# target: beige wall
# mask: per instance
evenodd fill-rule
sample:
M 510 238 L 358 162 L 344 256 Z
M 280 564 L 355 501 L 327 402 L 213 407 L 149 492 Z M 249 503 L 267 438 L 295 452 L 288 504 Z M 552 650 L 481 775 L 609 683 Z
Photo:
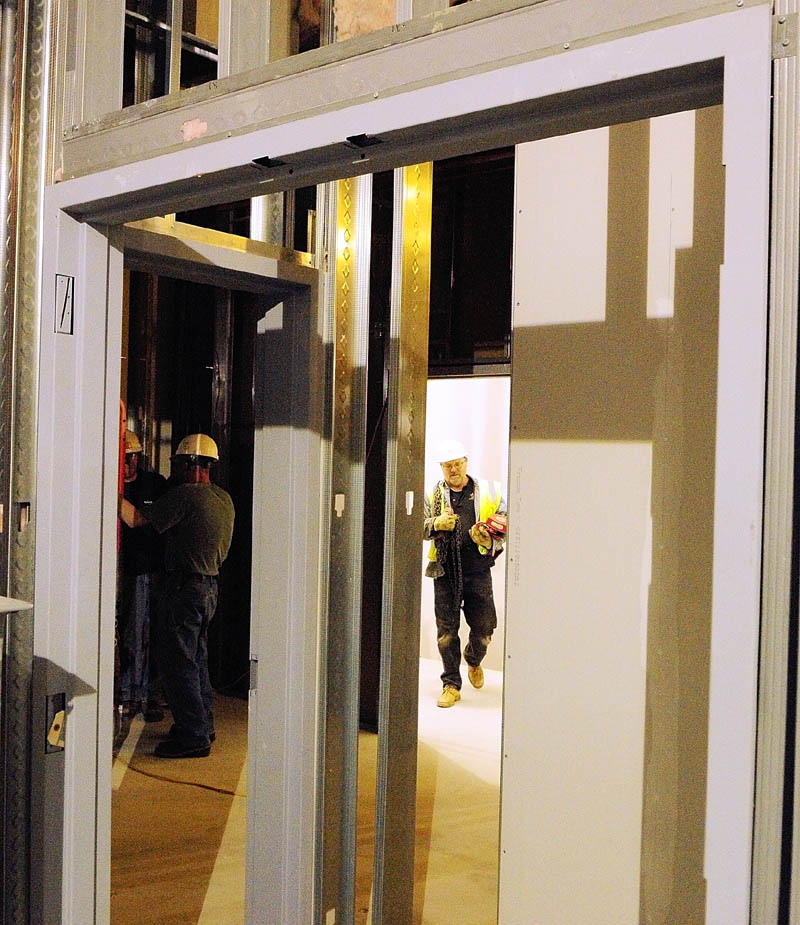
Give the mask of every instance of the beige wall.
M 504 893 L 515 905 L 500 912 L 509 922 L 696 923 L 705 921 L 704 853 L 707 767 L 719 295 L 724 195 L 720 106 L 686 115 L 643 121 L 526 145 L 518 148 L 512 437 L 509 482 L 512 539 L 508 567 L 505 696 L 531 709 L 505 713 L 503 841 L 525 849 L 500 863 L 503 882 L 525 885 Z

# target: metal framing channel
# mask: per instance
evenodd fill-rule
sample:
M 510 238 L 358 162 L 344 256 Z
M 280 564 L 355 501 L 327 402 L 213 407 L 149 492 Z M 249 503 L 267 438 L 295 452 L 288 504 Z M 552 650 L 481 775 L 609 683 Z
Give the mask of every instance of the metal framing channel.
M 120 111 L 122 103 L 123 59 L 125 10 L 123 3 L 97 3 L 92 0 L 58 0 L 50 5 L 55 8 L 52 14 L 56 27 L 51 39 L 56 45 L 56 66 L 53 72 L 55 93 L 51 115 L 54 135 L 61 138 L 76 124 L 88 122 L 111 113 Z M 50 155 L 59 164 L 61 151 L 56 148 Z
M 0 586 L 5 594 L 8 582 L 8 572 L 10 523 L 9 496 L 10 467 L 9 463 L 12 390 L 14 294 L 15 279 L 14 264 L 14 244 L 17 215 L 15 210 L 18 158 L 18 148 L 16 142 L 18 123 L 15 117 L 18 110 L 17 86 L 19 81 L 22 42 L 18 38 L 24 32 L 24 11 L 18 17 L 17 4 L 3 4 L 1 12 L 0 65 L 0 227 L 2 231 L 0 238 L 0 357 L 0 536 L 2 540 L 2 554 L 0 558 Z
M 19 34 L 24 45 L 25 67 L 21 91 L 20 150 L 19 162 L 26 168 L 20 172 L 17 194 L 16 259 L 13 378 L 10 500 L 15 510 L 19 501 L 35 502 L 39 322 L 39 270 L 43 149 L 48 123 L 46 102 L 49 18 L 49 4 L 43 0 L 32 0 L 25 4 L 25 30 Z M 29 922 L 29 796 L 28 792 L 33 630 L 31 615 L 11 621 L 6 650 L 7 659 L 6 708 L 8 718 L 5 747 L 13 768 L 6 781 L 5 880 L 6 924 Z M 33 599 L 34 571 L 34 529 L 13 530 L 10 550 L 8 594 L 29 601 Z M 7 524 L 12 530 L 10 511 Z
M 280 57 L 281 50 L 272 39 L 271 4 L 238 2 L 234 5 L 233 0 L 223 0 L 219 5 L 218 66 L 218 79 L 240 73 L 265 64 L 271 59 Z M 252 197 L 250 219 L 250 238 L 283 247 L 287 242 L 284 231 L 284 192 Z
M 360 131 L 380 136 L 384 129 L 381 111 L 390 97 L 457 77 L 494 71 L 510 62 L 556 56 L 618 37 L 650 31 L 657 27 L 702 19 L 734 9 L 765 5 L 765 0 L 657 0 L 647 4 L 606 4 L 599 6 L 589 0 L 481 0 L 317 49 L 182 92 L 179 97 L 167 97 L 77 126 L 67 133 L 64 145 L 64 178 L 80 176 L 191 147 L 198 148 L 242 134 L 363 103 Z M 207 133 L 189 142 L 182 142 L 184 124 L 189 119 L 207 123 Z M 274 174 L 288 187 L 303 184 L 295 163 Z M 194 178 L 200 185 L 225 182 L 206 160 L 204 179 Z M 346 140 L 331 130 L 326 141 L 336 146 Z M 261 154 L 279 158 L 286 152 L 272 146 Z M 293 169 L 295 182 L 286 183 L 286 171 Z M 337 177 L 330 173 L 315 182 Z
M 769 340 L 761 640 L 751 916 L 753 924 L 779 922 L 788 677 L 794 463 L 798 233 L 800 222 L 798 119 L 798 67 L 796 54 L 773 61 L 773 139 Z M 793 875 L 792 894 L 792 921 L 797 914 L 800 889 Z M 796 1 L 775 4 L 781 15 L 796 11 Z M 795 844 L 792 869 L 796 871 L 800 855 Z
M 375 924 L 412 922 L 413 904 L 417 754 L 417 713 L 419 658 L 421 521 L 424 492 L 424 453 L 427 374 L 433 165 L 429 163 L 395 170 L 395 195 L 390 355 L 383 611 L 380 680 L 375 854 L 372 919 Z
M 335 9 L 334 0 L 321 0 L 320 7 L 320 47 L 330 45 L 335 43 Z
M 777 50 L 773 64 L 773 131 L 769 359 L 761 650 L 760 654 L 759 719 L 757 747 L 752 922 L 758 925 L 779 921 L 782 848 L 788 850 L 782 839 L 783 823 L 790 621 L 791 617 L 792 535 L 795 469 L 797 317 L 798 297 L 797 265 L 800 254 L 800 122 L 800 76 L 796 33 L 789 55 Z M 795 758 L 792 854 L 789 921 L 796 921 L 800 911 L 800 779 Z M 780 0 L 775 5 L 775 24 L 797 19 L 798 0 Z
M 338 181 L 336 211 L 335 291 L 332 449 L 328 615 L 326 669 L 325 768 L 321 901 L 321 920 L 326 921 L 331 908 L 336 910 L 336 922 L 348 925 L 354 920 L 358 743 L 362 546 L 364 510 L 364 481 L 369 299 L 369 276 L 371 241 L 372 176 Z
M 22 41 L 24 33 L 24 10 L 18 15 L 17 4 L 3 4 L 0 11 L 2 34 L 0 41 L 0 126 L 0 262 L 0 534 L 3 552 L 0 556 L 0 593 L 7 594 L 10 559 L 11 516 L 10 505 L 11 440 L 10 435 L 12 417 L 14 296 L 16 277 L 14 264 L 15 250 L 13 245 L 18 215 L 15 208 L 19 161 L 17 139 L 19 124 L 14 118 L 19 112 L 19 82 Z M 4 922 L 11 920 L 10 915 L 15 903 L 11 898 L 15 882 L 9 874 L 15 859 L 6 855 L 16 853 L 25 843 L 24 836 L 13 823 L 20 807 L 12 791 L 6 806 L 6 777 L 16 772 L 16 762 L 8 747 L 6 725 L 18 721 L 9 710 L 4 682 L 0 692 L 3 714 L 0 718 L 0 773 L 3 779 L 0 783 L 3 840 L 2 888 L 0 892 L 0 913 Z M 15 621 L 7 620 L 1 636 L 3 649 L 7 645 L 6 634 L 11 632 Z M 0 680 L 5 680 L 6 668 L 0 664 Z M 9 844 L 6 834 L 10 828 L 15 839 Z M 1 661 L 6 662 L 5 650 Z
M 165 83 L 170 94 L 179 91 L 181 86 L 181 62 L 183 19 L 183 0 L 171 0 L 169 10 L 169 26 L 170 30 L 166 66 Z
M 320 634 L 318 642 L 319 680 L 317 754 L 317 788 L 315 860 L 315 904 L 314 921 L 319 922 L 321 917 L 324 871 L 323 853 L 325 838 L 325 811 L 326 705 L 323 685 L 327 685 L 328 611 L 331 550 L 330 533 L 333 510 L 331 487 L 332 457 L 332 423 L 334 367 L 333 356 L 335 337 L 335 274 L 328 273 L 330 257 L 336 253 L 336 182 L 318 186 L 317 192 L 320 209 L 316 232 L 316 246 L 323 289 L 323 312 L 322 331 L 325 360 L 325 393 L 327 400 L 323 418 L 327 425 L 323 438 L 320 473 L 322 502 L 320 509 L 320 601 Z

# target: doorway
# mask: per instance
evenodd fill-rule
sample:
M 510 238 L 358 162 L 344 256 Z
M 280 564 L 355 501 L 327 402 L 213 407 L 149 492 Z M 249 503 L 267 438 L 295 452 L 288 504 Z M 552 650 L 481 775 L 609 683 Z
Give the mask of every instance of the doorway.
M 296 617 L 274 626 L 282 583 L 294 602 L 304 594 L 317 595 L 318 565 L 290 570 L 262 545 L 267 523 L 278 526 L 287 511 L 275 513 L 274 490 L 296 511 L 309 502 L 306 484 L 298 493 L 290 474 L 299 466 L 319 465 L 319 450 L 296 438 L 291 421 L 314 422 L 321 413 L 316 378 L 325 374 L 319 345 L 308 333 L 319 303 L 318 274 L 309 268 L 311 257 L 251 243 L 242 255 L 243 238 L 172 221 L 154 220 L 125 228 L 124 257 L 136 285 L 151 293 L 156 279 L 162 292 L 162 324 L 141 335 L 165 360 L 153 377 L 165 388 L 131 411 L 131 420 L 151 435 L 156 465 L 166 467 L 180 428 L 210 430 L 228 457 L 216 478 L 228 485 L 237 507 L 236 539 L 227 562 L 229 572 L 221 576 L 219 624 L 212 620 L 211 663 L 219 716 L 230 740 L 219 752 L 218 768 L 207 767 L 202 775 L 174 773 L 168 783 L 162 761 L 156 770 L 147 754 L 163 721 L 140 735 L 140 749 L 124 777 L 155 788 L 148 808 L 164 836 L 164 815 L 176 822 L 179 805 L 163 788 L 180 790 L 191 826 L 198 826 L 206 845 L 219 845 L 191 865 L 189 894 L 180 895 L 162 855 L 156 864 L 160 877 L 145 870 L 149 891 L 170 893 L 167 902 L 197 909 L 199 921 L 213 921 L 216 914 L 245 918 L 246 864 L 259 864 L 259 832 L 274 832 L 263 824 L 264 815 L 272 812 L 273 791 L 245 804 L 245 797 L 263 786 L 248 754 L 248 724 L 251 749 L 269 748 L 269 726 L 276 721 L 274 695 L 259 703 L 255 684 L 259 664 L 274 677 L 297 668 L 281 651 L 281 636 L 299 631 L 312 642 L 306 656 L 316 663 L 318 626 L 299 630 Z M 116 829 L 110 845 L 125 868 L 141 841 L 154 848 L 146 826 L 134 839 Z M 161 839 L 161 849 L 179 864 L 187 840 L 179 825 Z M 293 721 L 315 726 L 317 706 L 311 701 L 298 708 L 292 704 Z M 115 816 L 126 816 L 123 791 L 115 795 Z M 295 390 L 289 401 L 280 398 L 283 387 Z M 114 900 L 124 907 L 131 894 L 124 892 Z M 135 889 L 135 876 L 127 869 L 127 886 Z M 126 803 L 142 799 L 141 786 Z M 245 828 L 251 842 L 245 863 Z M 318 619 L 310 608 L 301 619 Z M 135 817 L 142 814 L 141 804 L 133 806 Z M 293 818 L 293 827 L 309 823 Z M 166 800 L 171 812 L 162 815 Z
M 709 769 L 709 791 L 713 796 L 708 806 L 709 915 L 728 921 L 740 920 L 748 889 L 729 890 L 731 884 L 747 884 L 751 822 L 740 816 L 730 822 L 723 809 L 733 795 L 736 807 L 745 807 L 752 780 L 753 710 L 742 704 L 742 690 L 748 703 L 754 702 L 753 658 L 758 612 L 758 563 L 752 557 L 751 533 L 760 511 L 760 451 L 763 404 L 763 351 L 720 352 L 719 370 L 720 382 L 729 383 L 731 375 L 740 385 L 730 393 L 737 401 L 724 401 L 718 409 L 717 424 L 719 437 L 715 451 L 723 462 L 715 489 L 717 500 L 716 526 L 725 540 L 724 546 L 716 545 L 714 572 L 715 608 L 718 594 L 731 605 L 724 621 L 712 618 L 711 649 L 718 652 L 720 644 L 730 654 L 729 643 L 735 655 L 734 660 L 726 659 L 726 669 L 722 675 L 712 671 L 709 713 L 712 737 L 721 726 L 728 730 L 728 721 L 734 722 L 736 732 L 714 750 Z M 757 124 L 764 113 L 752 96 L 743 92 L 741 99 L 735 94 L 726 103 L 724 132 L 737 142 L 728 146 L 725 224 L 726 261 L 721 300 L 724 338 L 727 345 L 763 343 L 763 311 L 764 247 L 753 250 L 751 235 L 745 243 L 737 228 L 752 228 L 765 213 L 765 145 L 757 139 L 755 156 L 742 157 L 753 134 L 754 110 Z M 735 73 L 726 70 L 726 95 L 730 78 L 732 90 L 755 84 L 762 88 L 768 72 L 761 55 L 749 59 L 737 42 L 746 26 L 750 42 L 753 28 L 762 28 L 767 48 L 769 19 L 761 9 L 736 12 L 736 28 L 720 29 L 722 16 L 713 23 L 695 22 L 667 28 L 656 46 L 649 40 L 618 59 L 649 74 L 655 66 L 706 60 L 712 49 L 736 59 L 743 67 Z M 90 226 L 78 223 L 59 208 L 66 203 L 86 204 L 85 190 L 71 199 L 67 183 L 54 193 L 49 201 L 55 245 L 49 249 L 45 273 L 81 274 L 80 293 L 86 297 L 82 306 L 91 308 L 98 318 L 110 317 L 109 327 L 114 329 L 113 311 L 106 316 L 105 287 L 98 287 L 97 295 L 85 281 L 110 277 L 110 292 L 119 291 L 119 266 L 113 232 L 108 237 Z M 81 367 L 65 342 L 54 342 L 55 332 L 44 345 L 45 360 L 51 359 L 60 379 L 73 373 L 73 381 L 80 382 L 78 407 L 84 423 L 78 438 L 66 438 L 64 446 L 76 446 L 75 458 L 88 458 L 88 444 L 109 446 L 103 435 L 114 423 L 115 415 L 109 415 L 110 398 L 107 394 L 94 403 L 87 395 L 86 383 L 81 379 Z M 314 735 L 305 738 L 306 722 L 314 713 L 304 712 L 298 729 L 297 715 L 287 711 L 283 700 L 279 722 L 271 729 L 287 745 L 287 760 L 273 777 L 281 780 L 280 799 L 274 819 L 287 820 L 287 806 L 299 807 L 305 820 L 309 799 L 313 804 L 314 776 L 309 774 L 294 788 L 284 786 L 292 771 L 303 771 L 303 765 L 297 761 L 296 742 L 311 746 L 309 754 L 314 754 Z M 294 906 L 286 901 L 290 894 L 293 900 L 304 896 L 303 884 L 313 882 L 313 876 L 304 880 L 298 875 L 310 872 L 297 865 L 294 851 L 304 843 L 295 827 L 291 827 L 290 837 L 274 856 L 293 861 L 289 875 L 282 875 L 265 855 L 262 869 L 268 872 L 270 895 L 280 901 L 276 908 L 291 921 Z M 102 534 L 102 510 L 113 511 L 114 491 L 106 486 L 105 491 L 93 496 L 80 531 L 87 541 L 82 549 L 96 549 L 98 536 L 103 535 L 105 544 L 111 540 L 107 524 Z M 598 81 L 609 79 L 603 55 L 594 58 L 591 47 L 570 58 L 570 63 L 585 61 L 588 69 L 579 76 L 575 69 L 561 68 L 562 79 L 568 71 L 581 87 L 594 87 Z M 511 904 L 507 919 L 525 921 L 528 897 L 521 889 L 525 877 L 515 877 L 510 867 L 506 898 Z M 44 525 L 53 532 L 68 531 L 75 508 L 62 511 L 48 501 L 47 483 L 42 486 Z M 531 829 L 515 832 L 504 828 L 502 852 L 508 852 L 508 860 L 524 865 L 530 847 L 526 841 Z M 536 86 L 544 94 L 549 84 L 535 82 L 541 75 L 536 61 L 523 63 L 522 68 L 530 67 L 532 83 L 515 72 L 506 74 L 509 92 L 517 93 L 519 86 Z M 44 395 L 54 399 L 43 406 L 48 428 L 55 427 L 54 396 L 68 402 L 73 411 L 77 396 L 47 387 L 53 383 L 45 372 Z M 511 763 L 504 774 L 504 786 L 522 785 L 526 777 L 524 765 Z M 297 656 L 293 681 L 305 679 L 303 657 L 310 654 L 307 646 L 289 647 L 290 654 Z M 55 588 L 47 584 L 47 573 L 42 575 L 41 593 L 49 608 L 58 597 Z M 746 402 L 746 427 L 742 423 L 742 361 L 752 401 Z M 67 841 L 68 855 L 65 867 L 73 884 L 75 838 L 73 833 Z M 80 727 L 82 715 L 90 719 L 93 705 L 89 699 L 75 707 L 75 724 Z M 96 584 L 92 589 L 79 586 L 81 602 L 84 596 L 109 603 Z M 81 348 L 104 343 L 105 331 L 94 339 L 81 331 Z M 515 549 L 509 559 L 520 570 L 525 550 Z M 738 593 L 734 601 L 724 579 L 732 576 Z M 249 143 L 243 136 L 226 149 L 232 152 Z M 70 752 L 68 765 L 71 783 L 75 770 L 75 752 Z M 63 612 L 77 621 L 76 607 L 68 603 Z M 88 900 L 78 888 L 72 895 L 78 903 Z M 728 697 L 738 706 L 735 718 L 726 704 Z M 514 464 L 512 439 L 512 486 L 518 491 Z M 269 769 L 269 754 L 264 752 L 260 769 Z M 91 802 L 98 818 L 103 819 L 103 807 Z M 754 183 L 753 161 L 762 166 Z M 733 460 L 739 461 L 738 476 L 732 476 Z M 452 97 L 447 86 L 438 101 Z M 42 447 L 53 445 L 50 439 L 39 440 Z M 304 834 L 312 836 L 305 844 L 313 843 L 313 827 Z M 98 842 L 94 828 L 90 833 L 92 844 Z M 106 356 L 106 368 L 112 370 L 112 359 Z M 248 150 L 247 162 L 259 154 Z M 113 469 L 113 455 L 104 462 Z M 257 139 L 263 155 L 264 138 Z M 53 467 L 46 462 L 44 468 L 49 474 Z M 313 598 L 304 599 L 314 609 Z M 72 501 L 77 506 L 81 500 L 80 495 Z M 288 834 L 285 824 L 280 834 Z M 302 393 L 302 380 L 296 384 Z M 85 612 L 93 613 L 90 603 Z M 319 507 L 311 513 L 319 516 Z M 504 888 L 501 876 L 501 900 Z M 745 214 L 736 215 L 740 207 Z M 67 809 L 75 810 L 71 801 Z M 738 875 L 730 876 L 734 867 Z M 731 623 L 730 613 L 737 618 Z
M 152 750 L 168 733 L 172 719 L 161 687 L 157 632 L 164 551 L 155 533 L 122 527 L 116 645 L 117 678 L 115 705 L 117 720 L 112 773 L 111 906 L 112 922 L 159 920 L 174 913 L 203 922 L 219 909 L 229 922 L 244 921 L 245 813 L 247 774 L 247 702 L 249 689 L 254 407 L 253 401 L 256 325 L 271 300 L 251 293 L 208 286 L 187 280 L 128 270 L 125 279 L 121 392 L 127 411 L 125 423 L 134 452 L 126 457 L 126 492 L 143 509 L 171 486 L 171 458 L 183 435 L 201 432 L 213 438 L 221 455 L 212 472 L 212 480 L 231 495 L 236 513 L 233 543 L 220 571 L 218 605 L 209 629 L 209 672 L 214 693 L 215 739 L 210 760 L 177 762 L 154 759 Z

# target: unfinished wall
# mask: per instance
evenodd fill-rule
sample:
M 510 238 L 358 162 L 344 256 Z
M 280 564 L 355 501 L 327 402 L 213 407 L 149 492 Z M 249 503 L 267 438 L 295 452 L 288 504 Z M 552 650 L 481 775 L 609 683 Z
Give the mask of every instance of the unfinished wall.
M 505 710 L 503 842 L 518 849 L 500 860 L 505 896 L 500 919 L 504 922 L 697 923 L 705 921 L 704 853 L 713 544 L 719 278 L 722 249 L 724 175 L 721 160 L 721 107 L 535 142 L 518 148 L 514 350 L 510 487 L 511 508 L 506 681 L 506 703 L 527 703 L 526 711 Z
M 371 32 L 396 23 L 396 0 L 335 0 L 334 9 L 337 40 L 342 40 Z
M 184 0 L 183 13 L 183 25 L 184 31 L 194 34 L 216 45 L 218 41 L 219 21 L 219 0 Z

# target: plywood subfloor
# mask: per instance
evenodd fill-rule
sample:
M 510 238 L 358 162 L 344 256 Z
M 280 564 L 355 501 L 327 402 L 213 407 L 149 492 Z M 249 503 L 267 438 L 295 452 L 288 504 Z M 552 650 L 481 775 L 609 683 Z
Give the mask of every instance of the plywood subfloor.
M 204 925 L 237 925 L 244 921 L 245 802 L 247 703 L 239 699 L 216 696 L 215 707 L 218 738 L 208 759 L 168 761 L 153 758 L 150 753 L 170 724 L 133 724 L 142 730 L 124 774 L 125 749 L 115 772 L 122 783 L 112 796 L 112 925 L 200 923 Z M 417 847 L 415 855 L 415 925 L 441 925 L 455 919 L 462 925 L 489 925 L 496 921 L 500 754 L 501 674 L 487 670 L 485 688 L 476 692 L 465 683 L 462 702 L 444 711 L 434 704 L 441 686 L 438 661 L 420 660 L 419 768 L 416 815 Z M 356 923 L 366 925 L 370 920 L 377 736 L 362 732 L 359 749 L 359 806 L 357 822 L 357 882 Z
M 111 922 L 115 925 L 175 925 L 199 922 L 213 877 L 217 892 L 221 891 L 225 918 L 216 918 L 216 922 L 233 925 L 244 920 L 244 792 L 241 788 L 246 757 L 247 702 L 237 698 L 215 696 L 215 719 L 218 738 L 208 759 L 169 760 L 153 758 L 151 752 L 172 721 L 144 725 L 135 751 L 119 788 L 112 793 Z M 238 834 L 229 830 L 223 855 L 217 862 L 230 814 L 241 818 Z M 238 857 L 230 864 L 231 848 L 239 845 Z M 228 876 L 220 878 L 219 863 L 228 867 Z

